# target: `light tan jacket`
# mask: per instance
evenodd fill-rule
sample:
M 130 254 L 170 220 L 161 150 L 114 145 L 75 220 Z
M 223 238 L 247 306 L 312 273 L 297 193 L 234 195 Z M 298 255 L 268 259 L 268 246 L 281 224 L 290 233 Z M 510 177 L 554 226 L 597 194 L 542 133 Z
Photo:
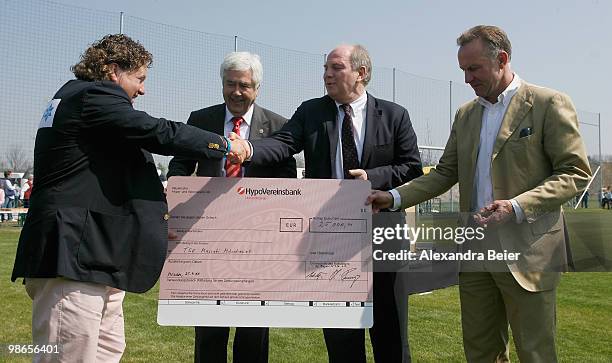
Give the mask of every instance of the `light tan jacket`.
M 584 144 L 579 133 L 576 111 L 568 95 L 552 90 L 523 82 L 509 104 L 494 145 L 491 163 L 491 176 L 495 200 L 515 199 L 524 211 L 527 221 L 520 224 L 510 222 L 500 227 L 499 234 L 502 247 L 510 252 L 520 252 L 519 260 L 508 265 L 518 283 L 528 291 L 548 290 L 556 287 L 560 273 L 541 273 L 545 271 L 561 271 L 566 262 L 561 205 L 585 188 L 591 173 Z M 443 193 L 458 182 L 460 191 L 460 212 L 470 213 L 483 109 L 476 99 L 461 106 L 457 112 L 450 136 L 442 156 L 435 170 L 398 188 L 404 208 L 425 201 Z M 521 131 L 531 127 L 531 135 L 520 138 Z

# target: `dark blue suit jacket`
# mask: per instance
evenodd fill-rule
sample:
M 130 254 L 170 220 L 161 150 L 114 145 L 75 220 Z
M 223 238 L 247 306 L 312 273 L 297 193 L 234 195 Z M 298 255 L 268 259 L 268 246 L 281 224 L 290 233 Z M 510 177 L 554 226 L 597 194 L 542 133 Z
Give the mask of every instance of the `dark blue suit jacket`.
M 190 176 L 195 170 L 197 176 L 223 176 L 224 160 L 199 162 L 198 159 L 175 156 L 169 164 L 168 176 Z M 250 127 L 249 140 L 257 140 L 270 135 L 274 132 L 280 130 L 282 126 L 286 124 L 287 119 L 273 112 L 255 104 Z M 245 165 L 244 172 L 244 177 L 278 178 L 295 178 L 297 174 L 295 159 L 291 155 L 279 161 L 258 165 Z M 226 109 L 225 104 L 220 104 L 198 110 L 191 113 L 187 124 L 212 132 L 223 135 Z
M 387 190 L 402 185 L 412 179 L 422 175 L 422 168 L 415 134 L 406 109 L 394 103 L 379 99 L 368 94 L 367 103 L 366 130 L 360 167 L 366 171 L 374 189 Z M 303 150 L 306 168 L 306 178 L 317 178 L 326 179 L 334 177 L 332 171 L 335 167 L 336 153 L 338 143 L 337 108 L 334 101 L 328 96 L 309 100 L 301 104 L 292 117 L 282 129 L 268 138 L 252 141 L 254 152 L 250 165 L 263 165 L 284 159 Z
M 367 98 L 366 123 L 363 150 L 360 167 L 366 171 L 374 189 L 389 190 L 423 174 L 416 137 L 406 109 L 394 103 L 378 99 L 368 94 Z M 278 132 L 267 138 L 252 141 L 254 152 L 251 163 L 257 165 L 276 161 L 304 150 L 306 178 L 333 178 L 338 144 L 338 111 L 335 103 L 328 95 L 321 98 L 309 100 L 301 104 L 287 124 Z M 397 311 L 406 311 L 405 302 L 399 305 L 396 301 L 407 301 L 403 298 L 395 298 L 395 273 L 374 274 L 374 313 L 375 329 L 369 330 L 377 361 L 401 361 L 408 353 L 404 351 L 404 345 L 401 324 Z M 363 346 L 355 345 L 355 341 L 363 343 L 363 335 L 356 330 L 334 329 L 323 329 L 330 362 L 365 362 L 365 351 Z M 405 215 L 401 212 L 374 214 L 372 221 L 373 226 L 393 226 L 405 222 Z M 375 260 L 374 271 L 395 271 L 402 264 L 386 262 L 378 266 Z M 397 244 L 387 240 L 381 247 L 384 251 L 397 252 Z
M 167 205 L 151 152 L 164 155 L 176 154 L 199 159 L 221 159 L 226 151 L 225 142 L 220 136 L 180 123 L 152 117 L 143 112 L 134 110 L 129 97 L 121 87 L 111 81 L 93 82 L 74 80 L 67 82 L 55 95 L 53 99 L 60 99 L 52 123 L 38 129 L 34 152 L 34 174 L 37 180 L 31 196 L 31 205 L 19 241 L 12 279 L 20 277 L 53 277 L 60 276 L 79 281 L 94 282 L 133 292 L 143 292 L 152 287 L 158 279 L 167 251 Z

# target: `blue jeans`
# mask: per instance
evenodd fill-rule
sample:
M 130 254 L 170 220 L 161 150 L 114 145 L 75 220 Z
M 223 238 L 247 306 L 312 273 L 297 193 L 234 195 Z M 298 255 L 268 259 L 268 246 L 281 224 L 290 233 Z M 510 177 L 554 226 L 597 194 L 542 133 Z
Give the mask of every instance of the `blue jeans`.
M 3 207 L 4 208 L 14 208 L 15 204 L 15 199 L 10 199 L 7 197 L 5 197 L 5 201 Z M 13 218 L 13 217 L 12 213 L 8 213 L 7 216 L 7 220 L 12 220 Z M 1 219 L 4 220 L 5 218 L 3 213 Z

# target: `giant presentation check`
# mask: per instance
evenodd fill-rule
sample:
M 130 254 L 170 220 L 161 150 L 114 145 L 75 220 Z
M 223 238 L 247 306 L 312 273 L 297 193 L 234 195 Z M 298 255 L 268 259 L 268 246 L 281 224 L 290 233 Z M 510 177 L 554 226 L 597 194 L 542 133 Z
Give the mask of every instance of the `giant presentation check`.
M 158 310 L 158 324 L 165 325 L 210 326 L 328 327 L 362 328 L 372 326 L 371 207 L 363 205 L 370 190 L 370 183 L 366 181 L 345 180 L 173 177 L 168 183 L 169 229 L 178 239 L 169 241 L 167 258 L 161 275 Z

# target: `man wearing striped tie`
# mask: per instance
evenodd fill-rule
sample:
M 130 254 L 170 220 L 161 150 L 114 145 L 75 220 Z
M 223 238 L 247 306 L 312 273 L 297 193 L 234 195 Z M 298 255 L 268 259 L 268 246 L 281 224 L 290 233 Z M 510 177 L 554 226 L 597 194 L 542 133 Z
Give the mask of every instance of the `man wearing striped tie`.
M 232 132 L 245 139 L 254 140 L 265 137 L 281 128 L 287 121 L 284 117 L 259 106 L 255 103 L 262 77 L 263 69 L 258 55 L 245 52 L 232 52 L 226 56 L 220 68 L 220 74 L 222 81 L 224 103 L 192 112 L 187 124 L 228 136 Z M 222 161 L 215 163 L 209 162 L 201 163 L 197 160 L 175 157 L 170 161 L 168 176 L 192 175 L 195 171 L 197 176 L 256 177 L 275 178 L 296 178 L 296 163 L 294 157 L 289 157 L 277 163 L 259 166 L 243 166 Z M 240 328 L 236 329 L 233 348 L 233 362 L 268 362 L 268 328 Z M 229 327 L 195 327 L 195 362 L 226 362 L 229 331 Z
M 328 95 L 303 102 L 283 128 L 269 138 L 251 141 L 251 154 L 246 158 L 248 166 L 266 165 L 303 151 L 306 165 L 305 177 L 321 179 L 351 179 L 370 180 L 373 189 L 390 190 L 423 174 L 415 133 L 407 110 L 398 104 L 374 97 L 365 90 L 372 76 L 372 63 L 368 52 L 363 46 L 342 44 L 330 52 L 324 65 L 323 80 Z M 407 335 L 407 296 L 398 288 L 405 276 L 398 276 L 395 266 L 374 264 L 373 284 L 374 326 L 369 330 L 375 363 L 410 362 Z M 366 363 L 365 329 L 324 328 L 324 335 L 330 363 Z M 388 212 L 381 218 L 374 217 L 373 226 L 389 226 L 405 222 L 405 214 Z M 245 161 L 230 153 L 229 158 L 234 162 Z M 394 246 L 391 241 L 386 246 Z

